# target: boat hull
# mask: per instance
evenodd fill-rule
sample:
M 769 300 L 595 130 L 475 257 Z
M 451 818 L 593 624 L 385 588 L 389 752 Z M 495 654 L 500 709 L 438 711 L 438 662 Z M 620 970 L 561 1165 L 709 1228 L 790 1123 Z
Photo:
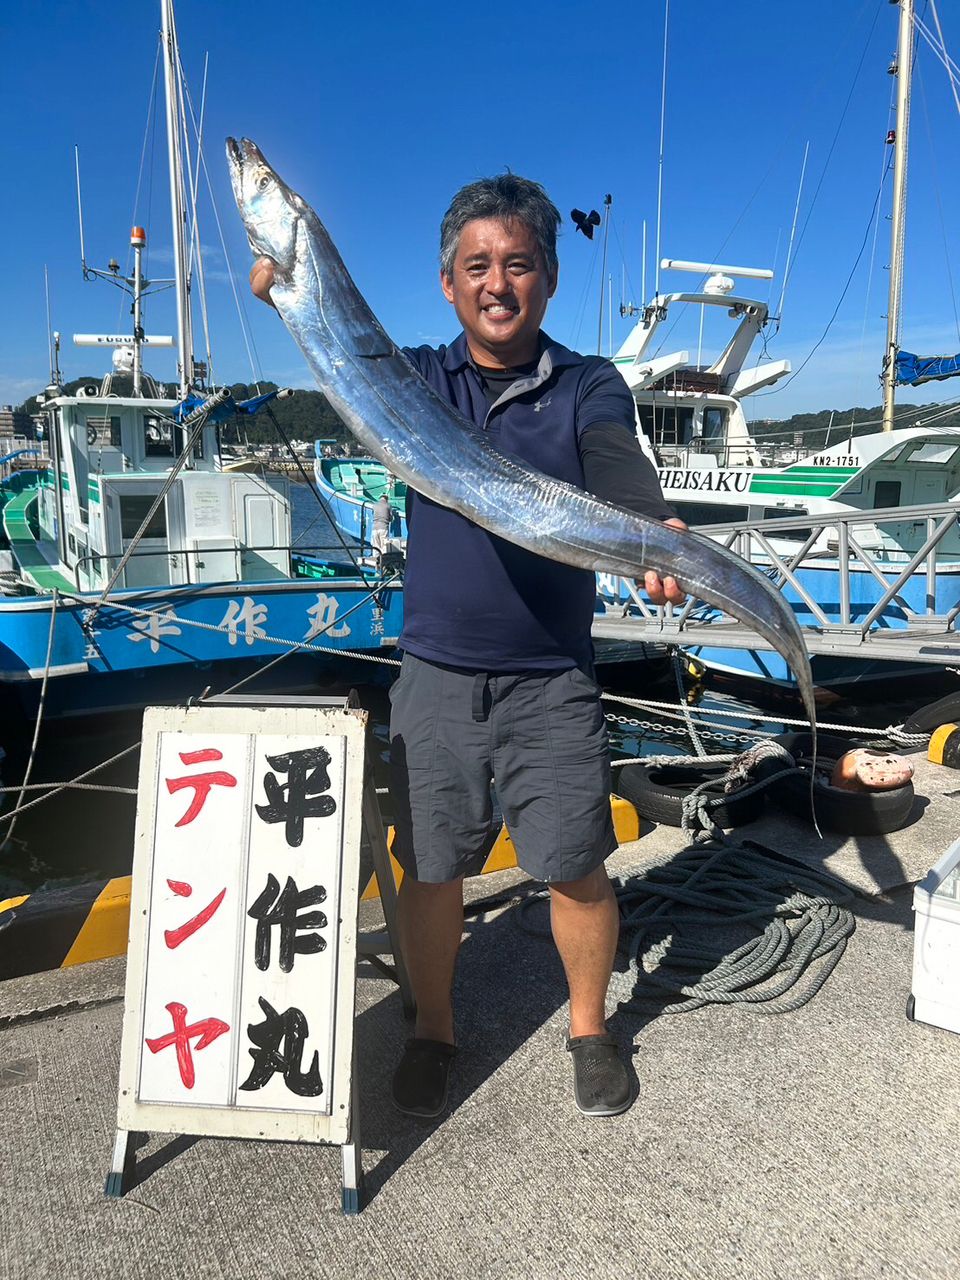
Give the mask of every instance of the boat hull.
M 915 572 L 898 593 L 899 603 L 891 602 L 877 619 L 877 626 L 894 633 L 931 615 L 945 617 L 960 604 L 960 561 L 938 564 L 930 591 L 925 572 Z M 820 654 L 810 655 L 815 683 L 821 687 L 834 688 L 914 672 L 930 675 L 930 665 L 873 658 L 867 652 L 862 655 Z M 792 673 L 776 652 L 703 646 L 690 647 L 688 651 L 709 669 L 732 677 L 776 683 L 790 689 L 796 688 Z M 841 622 L 839 567 L 835 564 L 797 569 L 798 585 L 819 604 L 829 622 Z M 850 618 L 853 625 L 863 622 L 881 598 L 884 589 L 871 572 L 863 569 L 850 572 Z M 787 584 L 783 590 L 801 626 L 814 627 L 820 622 L 798 592 Z M 900 569 L 876 565 L 889 586 L 896 582 Z M 710 610 L 703 617 L 715 616 Z
M 143 704 L 152 698 L 151 688 L 162 689 L 166 698 L 195 695 L 211 684 L 218 689 L 299 646 L 296 656 L 316 667 L 356 651 L 380 656 L 396 642 L 402 625 L 402 592 L 396 584 L 381 586 L 361 580 L 321 577 L 260 584 L 250 583 L 118 592 L 89 619 L 98 598 L 92 595 L 53 602 L 51 597 L 21 597 L 0 601 L 0 688 L 28 704 L 36 701 L 46 673 L 49 715 Z M 275 689 L 295 670 L 291 656 L 273 667 L 268 686 Z

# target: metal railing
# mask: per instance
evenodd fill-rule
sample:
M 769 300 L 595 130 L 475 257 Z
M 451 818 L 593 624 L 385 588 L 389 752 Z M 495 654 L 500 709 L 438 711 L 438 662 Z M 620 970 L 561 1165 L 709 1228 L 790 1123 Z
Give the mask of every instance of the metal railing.
M 920 656 L 932 651 L 926 641 L 935 636 L 957 649 L 952 657 L 960 657 L 957 622 L 960 611 L 960 542 L 956 535 L 960 512 L 958 504 L 941 503 L 857 512 L 837 512 L 702 526 L 696 530 L 734 551 L 766 573 L 780 590 L 787 590 L 794 610 L 814 619 L 803 627 L 811 652 L 843 651 L 869 644 L 878 657 Z M 603 613 L 595 621 L 595 634 L 611 637 L 718 645 L 731 648 L 770 648 L 747 628 L 721 612 L 705 619 L 703 603 L 691 598 L 681 607 L 650 605 L 633 580 L 619 578 Z M 828 605 L 820 595 L 824 579 L 799 576 L 810 568 L 835 573 L 837 599 Z M 937 580 L 949 565 L 957 593 L 946 609 L 937 606 Z M 877 597 L 867 604 L 855 598 L 853 574 L 865 574 L 877 583 Z M 883 538 L 884 527 L 912 525 L 918 532 L 902 549 L 893 533 Z M 922 606 L 909 602 L 903 591 L 922 580 Z
M 129 557 L 128 564 L 151 558 L 192 557 L 201 557 L 205 554 L 237 553 L 242 557 L 263 552 L 288 552 L 292 559 L 314 555 L 344 563 L 350 558 L 341 541 L 330 545 L 302 544 L 233 547 L 229 546 L 181 549 L 159 548 L 138 549 Z M 101 564 L 119 561 L 124 553 L 90 553 L 79 558 L 73 567 L 74 577 L 78 590 L 90 590 L 89 585 L 85 587 L 81 585 L 81 574 L 85 573 L 92 578 L 98 576 Z M 185 583 L 136 584 L 139 588 L 149 585 L 163 586 L 174 585 L 205 585 L 191 582 Z M 351 547 L 350 551 L 355 556 L 367 553 L 365 549 Z

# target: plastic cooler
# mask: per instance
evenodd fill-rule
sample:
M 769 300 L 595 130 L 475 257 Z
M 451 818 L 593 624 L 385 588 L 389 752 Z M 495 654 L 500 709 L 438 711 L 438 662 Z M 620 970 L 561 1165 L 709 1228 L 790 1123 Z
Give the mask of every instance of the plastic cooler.
M 915 931 L 912 993 L 907 1006 L 908 1017 L 960 1033 L 960 840 L 956 840 L 915 889 L 914 894 Z

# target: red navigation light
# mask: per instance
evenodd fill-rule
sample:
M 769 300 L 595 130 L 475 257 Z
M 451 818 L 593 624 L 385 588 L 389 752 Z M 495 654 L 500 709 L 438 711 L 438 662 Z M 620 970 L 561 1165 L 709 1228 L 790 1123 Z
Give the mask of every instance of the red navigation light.
M 146 246 L 146 233 L 144 228 L 134 226 L 131 231 L 131 246 L 142 248 Z

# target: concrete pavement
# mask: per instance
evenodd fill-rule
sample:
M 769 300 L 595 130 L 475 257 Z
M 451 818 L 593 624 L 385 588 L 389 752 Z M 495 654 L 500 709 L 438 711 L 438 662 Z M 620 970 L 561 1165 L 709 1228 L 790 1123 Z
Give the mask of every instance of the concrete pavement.
M 357 1029 L 367 1207 L 358 1219 L 343 1219 L 339 1206 L 339 1152 L 329 1148 L 148 1135 L 138 1152 L 138 1185 L 121 1201 L 101 1195 L 114 1132 L 124 962 L 108 961 L 0 984 L 0 1100 L 5 1126 L 0 1168 L 2 1277 L 301 1277 L 707 1277 L 711 1280 L 778 1277 L 889 1277 L 940 1280 L 960 1274 L 958 1177 L 960 1037 L 905 1020 L 913 946 L 910 888 L 955 837 L 958 774 L 925 767 L 918 772 L 919 822 L 892 837 L 817 843 L 811 830 L 770 817 L 742 832 L 833 871 L 859 890 L 856 932 L 831 980 L 807 1006 L 775 1018 L 734 1006 L 672 1016 L 613 1013 L 610 1026 L 632 1053 L 639 1097 L 628 1114 L 604 1121 L 582 1118 L 572 1106 L 561 968 L 552 944 L 517 928 L 518 907 L 505 905 L 468 922 L 456 983 L 460 1044 L 449 1115 L 424 1125 L 397 1114 L 388 1100 L 389 1079 L 405 1030 L 396 989 L 385 978 L 360 978 Z M 616 853 L 610 870 L 622 875 L 670 857 L 685 843 L 680 833 L 662 827 Z M 472 897 L 531 889 L 519 871 L 507 871 L 470 883 Z M 630 994 L 630 978 L 614 974 L 610 1008 Z M 364 927 L 375 925 L 376 904 L 365 905 Z

